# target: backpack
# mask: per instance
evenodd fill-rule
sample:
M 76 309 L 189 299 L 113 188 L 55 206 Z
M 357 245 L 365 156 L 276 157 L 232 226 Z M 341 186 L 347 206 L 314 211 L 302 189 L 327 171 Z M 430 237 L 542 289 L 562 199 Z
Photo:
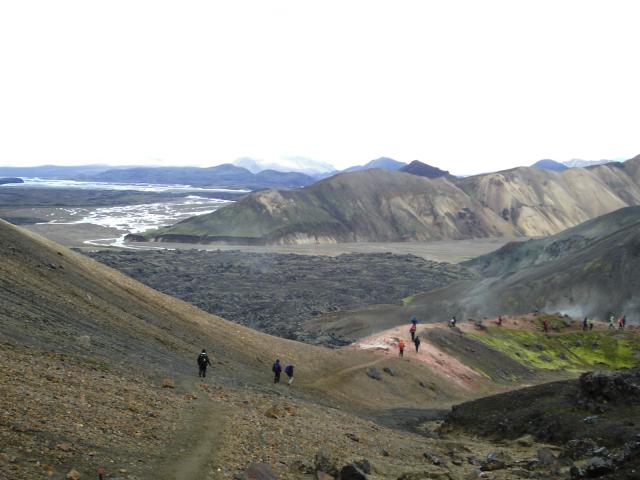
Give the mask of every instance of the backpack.
M 199 366 L 205 366 L 208 362 L 208 357 L 206 353 L 200 353 L 197 360 Z
M 274 363 L 273 367 L 272 368 L 273 372 L 278 373 L 280 373 L 282 369 L 281 364 L 279 363 Z
M 291 365 L 287 365 L 285 369 L 285 374 L 290 377 L 293 376 L 293 371 L 294 367 Z

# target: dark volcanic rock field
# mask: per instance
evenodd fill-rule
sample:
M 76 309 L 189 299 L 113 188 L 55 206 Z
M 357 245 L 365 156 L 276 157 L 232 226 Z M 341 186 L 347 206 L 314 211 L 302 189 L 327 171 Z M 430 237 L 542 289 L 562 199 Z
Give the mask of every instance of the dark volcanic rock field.
M 189 302 L 208 312 L 274 335 L 325 345 L 342 345 L 351 339 L 337 338 L 320 333 L 312 337 L 300 328 L 307 320 L 324 313 L 384 303 L 402 303 L 403 299 L 415 294 L 442 287 L 460 279 L 472 278 L 473 274 L 462 266 L 430 261 L 411 255 L 375 254 L 351 254 L 334 257 L 287 254 L 268 254 L 233 251 L 101 251 L 88 253 L 91 257 L 128 275 L 162 292 Z

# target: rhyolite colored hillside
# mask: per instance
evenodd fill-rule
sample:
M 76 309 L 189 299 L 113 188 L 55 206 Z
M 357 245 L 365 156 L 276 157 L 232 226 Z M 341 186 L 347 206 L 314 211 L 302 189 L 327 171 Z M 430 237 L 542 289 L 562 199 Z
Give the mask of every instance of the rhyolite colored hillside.
M 287 244 L 353 242 L 418 241 L 505 236 L 542 236 L 555 234 L 586 221 L 622 208 L 640 204 L 640 156 L 623 163 L 614 163 L 587 168 L 574 168 L 559 172 L 535 168 L 521 168 L 460 179 L 440 177 L 432 179 L 395 171 L 376 169 L 336 175 L 305 188 L 291 191 L 271 190 L 253 193 L 237 203 L 210 214 L 185 220 L 173 226 L 131 237 L 130 240 L 147 240 L 204 243 Z

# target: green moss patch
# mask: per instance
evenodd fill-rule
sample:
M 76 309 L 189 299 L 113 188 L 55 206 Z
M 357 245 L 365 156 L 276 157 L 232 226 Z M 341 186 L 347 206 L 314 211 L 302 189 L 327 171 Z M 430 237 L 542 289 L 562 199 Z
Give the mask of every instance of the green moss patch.
M 497 327 L 489 327 L 485 335 L 469 334 L 475 339 L 507 355 L 525 366 L 547 370 L 562 370 L 579 372 L 596 368 L 612 369 L 629 368 L 639 365 L 640 339 L 637 335 L 607 331 L 573 332 L 549 335 L 541 332 L 520 331 Z

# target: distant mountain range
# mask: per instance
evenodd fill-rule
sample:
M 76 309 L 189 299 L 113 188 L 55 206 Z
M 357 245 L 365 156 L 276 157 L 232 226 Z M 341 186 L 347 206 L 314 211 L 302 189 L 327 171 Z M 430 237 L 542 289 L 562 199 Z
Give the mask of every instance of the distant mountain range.
M 193 167 L 128 166 L 91 165 L 69 166 L 46 165 L 33 167 L 0 167 L 0 176 L 13 177 L 32 177 L 50 179 L 68 179 L 72 180 L 123 183 L 181 184 L 225 188 L 241 188 L 255 190 L 270 188 L 286 189 L 303 187 L 336 174 L 376 169 L 383 169 L 391 171 L 400 171 L 428 178 L 445 177 L 451 179 L 456 179 L 448 172 L 416 160 L 408 164 L 386 157 L 381 157 L 362 165 L 352 166 L 339 173 L 331 164 L 302 157 L 288 157 L 272 162 L 246 157 L 237 160 L 232 164 L 225 164 L 207 168 Z M 591 167 L 610 162 L 606 160 L 595 161 L 573 160 L 563 163 L 547 159 L 536 162 L 532 167 L 545 170 L 560 171 L 575 167 Z
M 599 160 L 591 160 L 573 159 L 569 161 L 563 162 L 563 164 L 570 168 L 575 168 L 579 167 L 582 168 L 611 163 L 619 163 L 619 160 L 605 160 L 607 159 Z
M 111 169 L 126 168 L 131 168 L 131 166 L 121 167 L 117 167 L 106 165 L 96 164 L 94 165 L 66 166 L 52 165 L 46 165 L 30 167 L 0 167 L 0 176 L 60 179 L 72 179 L 79 176 L 85 176 L 95 175 Z
M 254 190 L 269 188 L 295 188 L 312 184 L 316 179 L 304 174 L 295 172 L 280 172 L 272 170 L 265 170 L 255 174 L 244 168 L 235 166 L 231 164 L 224 164 L 218 166 L 206 168 L 192 167 L 143 167 L 108 170 L 94 175 L 81 177 L 82 179 L 101 182 L 128 183 L 183 184 L 202 187 L 243 188 Z
M 564 162 L 560 162 L 549 159 L 542 159 L 530 166 L 537 168 L 555 171 L 562 171 L 571 168 L 583 168 L 606 164 L 609 163 L 620 163 L 612 160 L 596 160 L 592 161 L 576 159 Z
M 540 160 L 530 166 L 533 168 L 536 168 L 560 172 L 568 169 L 569 167 L 562 163 L 553 160 L 547 159 L 543 159 L 545 160 Z
M 288 157 L 274 163 L 246 157 L 237 160 L 232 164 L 226 164 L 205 168 L 196 167 L 126 166 L 93 165 L 63 166 L 48 165 L 32 167 L 0 167 L 0 176 L 74 180 L 83 181 L 121 183 L 179 184 L 225 188 L 241 188 L 253 190 L 259 190 L 267 188 L 277 188 L 286 189 L 307 186 L 319 180 L 338 173 L 333 166 L 328 163 L 300 157 Z M 381 168 L 397 170 L 405 166 L 405 163 L 382 157 L 372 161 L 363 166 L 350 167 L 349 171 Z
M 525 167 L 459 179 L 443 177 L 432 179 L 395 171 L 376 169 L 340 174 L 298 190 L 256 192 L 236 203 L 210 214 L 188 219 L 173 226 L 146 233 L 145 238 L 166 241 L 217 242 L 272 244 L 319 243 L 375 241 L 417 241 L 482 237 L 551 235 L 590 219 L 630 205 L 640 205 L 640 156 L 626 162 L 596 166 L 588 169 L 576 168 L 559 172 Z
M 350 172 L 367 170 L 377 168 L 381 168 L 391 170 L 399 170 L 405 166 L 406 166 L 406 163 L 394 160 L 394 159 L 386 157 L 381 157 L 371 161 L 364 165 L 360 165 L 354 166 L 347 168 L 342 171 L 343 173 Z
M 293 172 L 302 173 L 314 177 L 330 175 L 338 171 L 331 164 L 324 162 L 304 157 L 287 157 L 275 162 L 268 161 L 247 157 L 243 157 L 233 162 L 233 165 L 245 168 L 255 174 L 267 170 L 272 170 L 282 172 Z
M 437 178 L 444 177 L 452 179 L 456 178 L 448 172 L 424 163 L 417 160 L 413 160 L 410 164 L 406 165 L 399 169 L 399 171 L 428 178 Z

